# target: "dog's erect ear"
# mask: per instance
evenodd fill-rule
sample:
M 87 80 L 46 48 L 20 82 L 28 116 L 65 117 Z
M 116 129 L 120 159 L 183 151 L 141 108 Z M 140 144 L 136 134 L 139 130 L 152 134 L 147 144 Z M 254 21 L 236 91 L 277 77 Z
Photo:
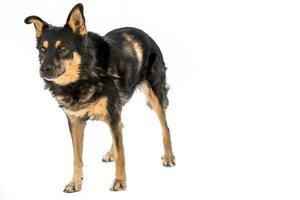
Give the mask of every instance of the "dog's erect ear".
M 72 29 L 73 32 L 82 36 L 86 35 L 87 33 L 85 22 L 85 20 L 83 12 L 83 5 L 79 3 L 80 4 L 75 5 L 72 10 L 71 10 L 67 19 L 66 26 L 67 26 Z
M 24 21 L 26 24 L 30 24 L 33 23 L 35 27 L 36 32 L 36 36 L 37 38 L 40 37 L 44 29 L 52 27 L 51 26 L 51 25 L 44 21 L 40 18 L 36 16 L 31 16 L 27 17 Z

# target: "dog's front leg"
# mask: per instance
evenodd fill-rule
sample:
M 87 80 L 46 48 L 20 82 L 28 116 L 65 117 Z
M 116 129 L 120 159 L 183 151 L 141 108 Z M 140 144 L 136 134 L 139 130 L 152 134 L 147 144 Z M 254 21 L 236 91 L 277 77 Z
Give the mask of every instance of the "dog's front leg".
M 72 116 L 67 116 L 68 118 L 68 122 L 72 140 L 73 145 L 74 161 L 73 179 L 65 186 L 64 192 L 70 193 L 80 191 L 82 183 L 83 175 L 82 167 L 83 167 L 82 157 L 83 145 L 84 129 L 86 124 L 85 120 Z
M 122 124 L 121 120 L 118 116 L 117 118 L 119 118 L 110 122 L 110 126 L 112 137 L 113 142 L 112 147 L 113 155 L 115 162 L 116 171 L 115 178 L 110 189 L 110 190 L 115 191 L 125 190 L 126 188 L 126 181 L 125 164 L 125 160 L 123 143 L 122 130 Z

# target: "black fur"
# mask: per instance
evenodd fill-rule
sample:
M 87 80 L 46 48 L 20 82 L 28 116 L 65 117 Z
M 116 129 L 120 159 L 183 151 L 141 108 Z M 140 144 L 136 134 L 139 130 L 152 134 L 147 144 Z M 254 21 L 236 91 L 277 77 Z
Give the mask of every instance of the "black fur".
M 132 95 L 136 87 L 143 82 L 147 82 L 157 96 L 163 107 L 166 108 L 168 104 L 167 93 L 168 89 L 166 83 L 165 73 L 166 69 L 160 50 L 152 38 L 142 31 L 135 28 L 122 28 L 114 30 L 108 33 L 103 37 L 95 33 L 89 32 L 86 36 L 82 37 L 71 32 L 68 27 L 54 27 L 45 30 L 43 34 L 38 40 L 38 47 L 45 37 L 49 40 L 54 40 L 58 37 L 62 38 L 67 43 L 78 52 L 81 57 L 82 61 L 80 68 L 80 79 L 77 81 L 64 86 L 58 85 L 51 81 L 45 80 L 46 88 L 50 90 L 54 96 L 64 96 L 66 101 L 73 105 L 77 105 L 80 98 L 84 94 L 87 89 L 92 88 L 97 89 L 90 102 L 102 96 L 107 96 L 112 103 L 117 103 L 122 105 L 126 103 Z M 143 52 L 143 60 L 142 65 L 138 70 L 136 59 L 126 57 L 122 51 L 125 47 L 123 45 L 124 38 L 121 35 L 128 34 L 141 44 Z
M 158 46 L 151 37 L 141 30 L 130 27 L 116 29 L 102 36 L 86 30 L 82 4 L 77 4 L 69 14 L 66 25 L 62 27 L 52 26 L 36 16 L 26 17 L 25 24 L 34 23 L 36 30 L 37 47 L 41 66 L 40 73 L 45 83 L 45 88 L 49 90 L 66 113 L 73 142 L 74 152 L 74 175 L 71 183 L 67 185 L 64 191 L 69 192 L 79 191 L 81 187 L 74 186 L 74 179 L 79 185 L 78 177 L 81 177 L 82 162 L 81 157 L 82 151 L 83 131 L 86 119 L 94 119 L 106 121 L 111 129 L 113 140 L 113 148 L 110 153 L 116 158 L 116 176 L 111 190 L 122 190 L 126 188 L 125 164 L 122 137 L 121 108 L 131 97 L 137 87 L 143 83 L 146 84 L 145 90 L 150 103 L 159 117 L 163 132 L 163 140 L 165 153 L 162 158 L 164 166 L 175 166 L 175 160 L 172 151 L 169 129 L 165 117 L 165 110 L 168 105 L 166 77 L 166 69 L 162 54 Z
M 80 73 L 80 77 L 78 81 L 65 85 L 59 85 L 51 81 L 45 80 L 45 88 L 49 89 L 54 97 L 58 96 L 62 96 L 67 103 L 73 106 L 81 107 L 103 96 L 108 97 L 110 105 L 124 105 L 130 98 L 138 85 L 143 82 L 147 83 L 154 92 L 163 108 L 166 109 L 168 105 L 168 100 L 167 96 L 168 88 L 166 82 L 166 69 L 162 54 L 158 46 L 151 37 L 141 30 L 129 27 L 117 29 L 108 33 L 103 37 L 93 32 L 89 32 L 84 36 L 74 33 L 67 24 L 63 27 L 56 27 L 48 24 L 38 17 L 32 16 L 25 19 L 26 24 L 30 23 L 30 19 L 37 19 L 42 21 L 46 25 L 41 36 L 37 38 L 37 47 L 39 50 L 44 40 L 52 42 L 59 39 L 69 47 L 71 52 L 78 52 L 81 58 Z M 136 53 L 131 56 L 123 54 L 126 47 L 124 35 L 128 36 L 139 44 L 142 49 L 142 62 L 140 67 L 138 66 L 138 59 Z M 53 59 L 57 58 L 56 52 L 52 51 L 52 55 L 44 55 L 40 51 L 40 57 L 41 65 L 47 61 L 53 63 Z M 96 91 L 90 99 L 83 104 L 80 100 L 83 95 L 92 87 Z M 72 58 L 70 53 L 65 57 Z

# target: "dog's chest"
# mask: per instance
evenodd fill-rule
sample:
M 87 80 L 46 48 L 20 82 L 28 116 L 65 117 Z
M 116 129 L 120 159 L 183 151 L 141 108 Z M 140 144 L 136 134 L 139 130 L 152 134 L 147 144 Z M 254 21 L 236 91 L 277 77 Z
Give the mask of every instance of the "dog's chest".
M 61 105 L 63 110 L 66 114 L 67 115 L 71 117 L 85 118 L 90 119 L 105 121 L 107 120 L 107 97 L 102 97 L 97 100 L 96 101 L 85 105 L 81 107 L 82 106 L 71 106 L 66 103 L 63 99 L 62 97 L 56 97 L 56 99 L 60 105 Z

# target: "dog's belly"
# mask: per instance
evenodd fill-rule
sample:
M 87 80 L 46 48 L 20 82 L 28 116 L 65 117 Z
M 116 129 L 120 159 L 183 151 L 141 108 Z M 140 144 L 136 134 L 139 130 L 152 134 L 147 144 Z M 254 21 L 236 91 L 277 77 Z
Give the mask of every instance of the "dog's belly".
M 63 106 L 63 109 L 67 116 L 72 117 L 76 117 L 84 119 L 89 119 L 105 121 L 107 120 L 107 97 L 103 97 L 92 103 L 90 103 L 86 106 L 82 108 L 79 108 L 75 106 Z

